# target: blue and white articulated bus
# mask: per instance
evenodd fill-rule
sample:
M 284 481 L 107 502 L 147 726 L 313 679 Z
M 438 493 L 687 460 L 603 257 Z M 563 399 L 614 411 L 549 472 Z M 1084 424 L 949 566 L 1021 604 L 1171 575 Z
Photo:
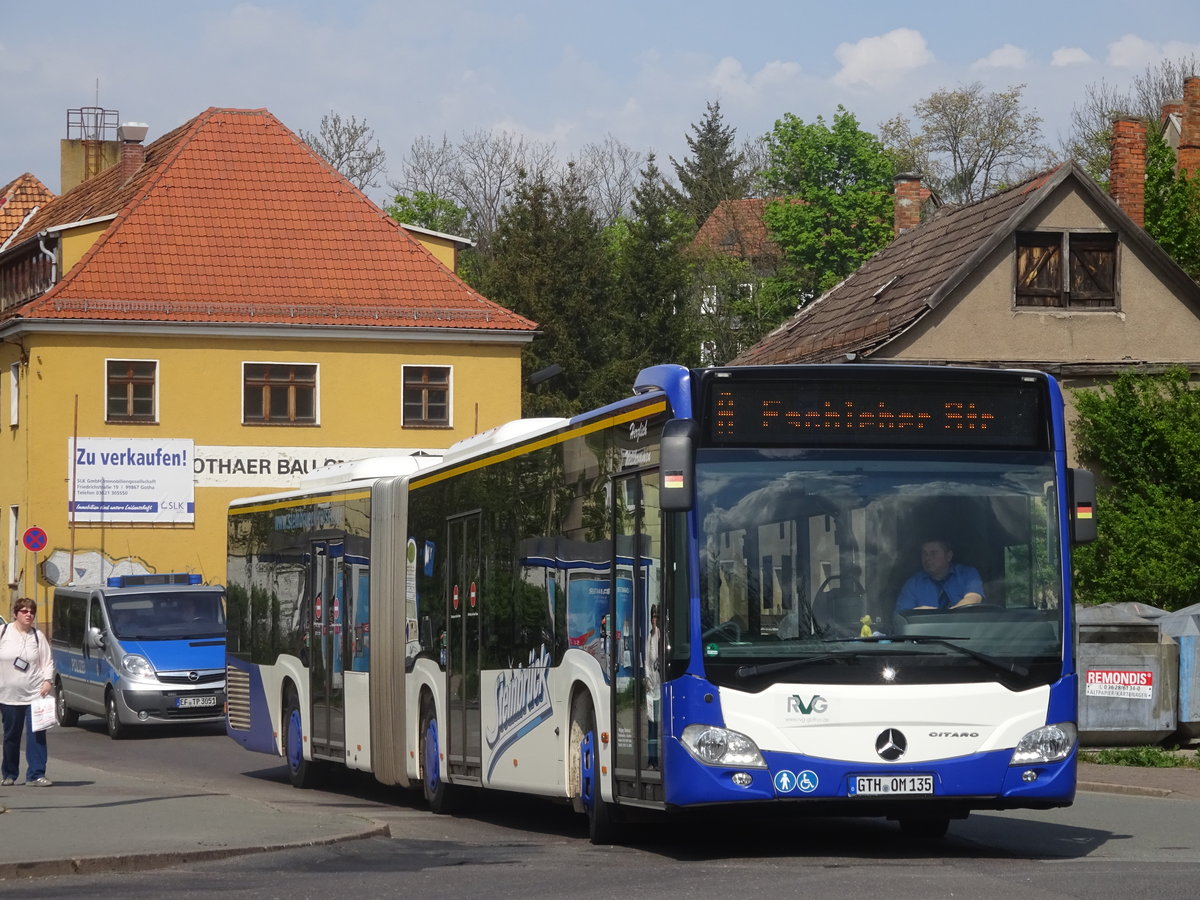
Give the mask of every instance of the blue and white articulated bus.
M 572 419 L 517 421 L 461 442 L 439 459 L 375 460 L 366 473 L 344 468 L 296 492 L 234 502 L 229 509 L 228 734 L 248 748 L 284 756 L 293 782 L 303 787 L 331 763 L 372 772 L 381 783 L 419 787 L 438 813 L 467 803 L 478 789 L 518 791 L 567 801 L 587 817 L 594 842 L 618 840 L 623 822 L 700 807 L 762 805 L 824 815 L 889 817 L 914 835 L 937 836 L 973 810 L 1061 807 L 1072 803 L 1076 789 L 1077 699 L 1069 547 L 1094 536 L 1092 478 L 1067 464 L 1062 395 L 1052 377 L 1032 371 L 846 364 L 831 366 L 652 368 L 641 372 L 630 398 Z

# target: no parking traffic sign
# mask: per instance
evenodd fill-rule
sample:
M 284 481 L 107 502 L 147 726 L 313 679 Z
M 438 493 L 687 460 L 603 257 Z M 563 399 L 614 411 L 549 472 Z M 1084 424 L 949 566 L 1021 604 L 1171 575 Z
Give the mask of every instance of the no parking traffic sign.
M 39 552 L 45 548 L 48 542 L 48 539 L 45 531 L 37 527 L 30 527 L 24 532 L 22 540 L 24 547 L 28 550 L 35 552 Z

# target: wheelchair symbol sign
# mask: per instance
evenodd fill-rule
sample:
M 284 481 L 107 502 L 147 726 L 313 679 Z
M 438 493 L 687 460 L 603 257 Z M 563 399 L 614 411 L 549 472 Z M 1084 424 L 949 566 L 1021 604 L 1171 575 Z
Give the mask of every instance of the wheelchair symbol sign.
M 789 793 L 797 790 L 803 793 L 811 793 L 816 790 L 820 780 L 814 771 L 805 770 L 798 773 L 794 773 L 788 770 L 780 770 L 773 778 L 774 787 L 778 793 Z

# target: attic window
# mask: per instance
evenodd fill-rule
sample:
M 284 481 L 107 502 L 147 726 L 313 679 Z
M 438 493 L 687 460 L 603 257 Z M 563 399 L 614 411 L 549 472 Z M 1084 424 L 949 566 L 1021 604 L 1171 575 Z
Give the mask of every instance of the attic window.
M 1033 232 L 1018 234 L 1016 238 L 1016 280 L 1015 303 L 1018 308 L 1058 308 L 1080 310 L 1111 310 L 1117 307 L 1117 236 L 1112 233 Z

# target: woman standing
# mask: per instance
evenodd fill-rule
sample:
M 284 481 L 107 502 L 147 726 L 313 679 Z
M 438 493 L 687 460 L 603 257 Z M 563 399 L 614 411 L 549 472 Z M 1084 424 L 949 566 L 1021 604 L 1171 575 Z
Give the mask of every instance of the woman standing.
M 33 731 L 29 704 L 37 698 L 46 696 L 53 688 L 54 670 L 49 642 L 35 627 L 36 603 L 32 598 L 18 598 L 13 605 L 13 621 L 4 625 L 0 631 L 0 712 L 3 722 L 3 758 L 0 767 L 1 785 L 14 785 L 18 776 L 22 731 L 26 733 L 26 784 L 32 786 L 48 786 L 53 783 L 45 777 L 48 756 L 46 731 Z

